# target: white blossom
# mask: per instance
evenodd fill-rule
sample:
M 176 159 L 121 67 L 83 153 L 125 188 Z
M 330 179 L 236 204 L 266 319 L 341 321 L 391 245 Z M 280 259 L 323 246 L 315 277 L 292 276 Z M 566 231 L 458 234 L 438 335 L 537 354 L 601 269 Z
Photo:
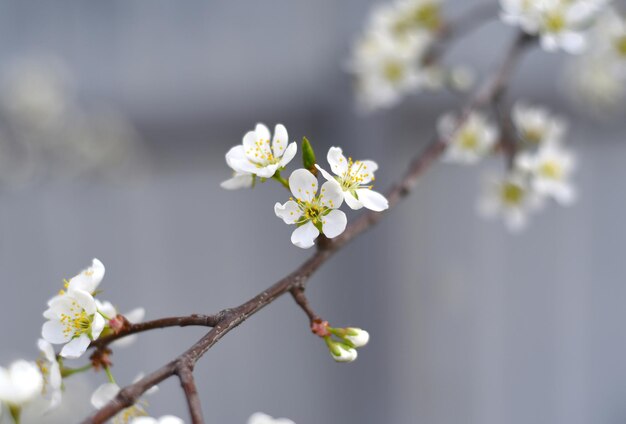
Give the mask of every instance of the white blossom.
M 539 145 L 560 140 L 565 132 L 566 124 L 563 119 L 552 116 L 545 108 L 530 106 L 522 102 L 517 102 L 512 109 L 512 120 L 516 130 L 522 141 L 532 145 Z
M 315 240 L 321 232 L 328 238 L 334 238 L 341 234 L 345 229 L 347 222 L 346 214 L 338 209 L 343 201 L 343 191 L 336 181 L 328 181 L 323 184 L 318 196 L 318 182 L 315 176 L 309 171 L 305 169 L 298 169 L 293 172 L 289 178 L 289 186 L 293 197 L 283 205 L 276 203 L 274 209 L 276 215 L 289 225 L 297 225 L 291 236 L 292 244 L 302 248 L 309 248 L 313 246 Z
M 266 414 L 259 412 L 255 413 L 248 419 L 247 424 L 295 424 L 293 421 L 285 418 L 274 418 Z
M 557 143 L 544 144 L 536 153 L 524 153 L 519 155 L 516 159 L 516 164 L 519 169 L 529 172 L 531 175 L 531 182 L 533 190 L 538 194 L 548 196 L 553 198 L 562 205 L 571 205 L 575 200 L 576 196 L 576 192 L 569 179 L 572 172 L 575 166 L 575 159 L 572 153 L 567 151 Z
M 336 175 L 333 176 L 318 165 L 315 166 L 322 174 L 326 180 L 336 182 L 340 185 L 344 199 L 350 208 L 357 210 L 363 207 L 376 211 L 382 211 L 388 209 L 389 205 L 387 199 L 381 194 L 373 190 L 371 184 L 375 179 L 374 172 L 379 168 L 375 161 L 365 160 L 353 161 L 352 158 L 346 158 L 343 154 L 342 149 L 338 147 L 331 147 L 328 152 L 327 159 L 332 171 Z
M 427 76 L 422 68 L 421 63 L 423 57 L 431 43 L 431 36 L 425 33 L 411 33 L 400 39 L 385 31 L 375 30 L 365 34 L 357 43 L 353 51 L 353 56 L 348 65 L 349 71 L 354 74 L 356 79 L 357 101 L 360 108 L 365 111 L 370 111 L 381 108 L 388 108 L 398 104 L 405 95 L 418 91 L 427 81 Z
M 329 350 L 333 359 L 337 362 L 346 362 L 346 363 L 355 361 L 358 357 L 358 353 L 356 349 L 345 344 L 334 341 L 328 342 Z
M 489 153 L 497 141 L 499 134 L 498 129 L 488 121 L 484 114 L 475 111 L 471 111 L 459 127 L 459 120 L 454 114 L 448 113 L 442 116 L 438 121 L 438 134 L 448 142 L 443 158 L 447 162 L 455 162 L 467 164 L 473 164 L 477 162 Z
M 503 177 L 491 177 L 486 179 L 484 196 L 480 199 L 478 206 L 478 212 L 486 217 L 502 216 L 508 229 L 513 232 L 518 232 L 525 228 L 527 221 L 527 216 L 530 212 L 538 209 L 541 205 L 541 199 L 532 189 L 525 178 L 517 173 L 512 173 Z
M 82 271 L 77 275 L 70 279 L 66 287 L 68 290 L 80 290 L 91 294 L 95 293 L 105 274 L 105 268 L 102 262 L 95 257 L 92 261 L 92 265 Z
M 121 389 L 117 384 L 109 382 L 101 385 L 93 392 L 90 401 L 93 407 L 97 409 L 101 409 L 107 404 L 115 398 Z M 146 403 L 141 399 L 134 404 L 118 413 L 113 419 L 115 424 L 128 423 L 132 420 L 141 417 L 149 417 L 144 407 Z M 158 386 L 154 386 L 145 392 L 146 395 L 150 395 L 158 390 Z M 143 376 L 141 374 L 135 378 L 134 382 L 140 380 Z M 170 424 L 167 420 L 165 424 Z M 170 422 L 173 424 L 176 422 Z
M 157 419 L 150 417 L 141 417 L 135 418 L 130 421 L 130 424 L 184 424 L 184 422 L 181 418 L 174 416 L 170 415 L 166 415 Z
M 226 155 L 226 161 L 229 167 L 235 171 L 236 181 L 228 180 L 221 184 L 227 188 L 238 188 L 246 186 L 248 182 L 252 184 L 246 175 L 255 175 L 262 178 L 270 178 L 279 170 L 287 165 L 293 158 L 298 150 L 295 142 L 289 143 L 287 129 L 281 124 L 275 125 L 274 137 L 272 138 L 269 130 L 265 125 L 258 123 L 254 131 L 250 131 L 244 135 L 242 144 L 231 148 Z
M 7 368 L 0 367 L 0 403 L 5 403 L 14 408 L 20 408 L 41 395 L 44 383 L 44 379 L 36 363 L 30 362 L 23 360 L 17 360 Z
M 91 341 L 97 339 L 104 328 L 106 323 L 102 315 L 98 312 L 95 300 L 90 293 L 79 289 L 70 288 L 67 293 L 57 296 L 49 301 L 48 307 L 43 316 L 49 320 L 42 326 L 42 337 L 51 344 L 65 344 L 59 354 L 66 358 L 78 358 L 86 351 Z
M 542 48 L 547 51 L 555 51 L 560 49 L 570 53 L 580 53 L 585 49 L 587 42 L 586 32 L 603 5 L 605 1 L 583 0 L 500 0 L 502 11 L 501 17 L 507 23 L 521 27 L 527 33 L 539 36 Z
M 48 409 L 55 408 L 61 402 L 62 396 L 62 384 L 63 384 L 60 366 L 52 346 L 50 343 L 43 339 L 38 339 L 38 345 L 41 355 L 40 359 L 37 362 L 38 365 L 44 380 L 43 392 L 49 399 L 49 404 Z

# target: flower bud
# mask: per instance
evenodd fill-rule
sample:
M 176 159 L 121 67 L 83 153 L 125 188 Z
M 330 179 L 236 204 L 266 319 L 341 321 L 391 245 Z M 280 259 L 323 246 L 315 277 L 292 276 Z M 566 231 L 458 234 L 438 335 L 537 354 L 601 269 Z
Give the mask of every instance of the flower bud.
M 342 338 L 348 341 L 356 348 L 364 346 L 368 343 L 369 339 L 369 333 L 366 331 L 359 328 L 347 328 L 345 334 Z
M 306 137 L 303 137 L 302 142 L 302 153 L 303 167 L 308 170 L 315 175 L 317 175 L 317 168 L 315 167 L 316 159 L 314 151 L 309 141 Z
M 336 362 L 352 362 L 356 359 L 358 355 L 357 350 L 347 345 L 333 340 L 329 337 L 325 339 L 332 357 Z

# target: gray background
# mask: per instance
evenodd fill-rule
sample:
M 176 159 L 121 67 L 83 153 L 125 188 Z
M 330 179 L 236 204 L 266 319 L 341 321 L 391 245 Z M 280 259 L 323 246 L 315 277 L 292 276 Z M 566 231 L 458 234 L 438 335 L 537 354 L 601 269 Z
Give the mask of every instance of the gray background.
M 272 213 L 273 202 L 287 199 L 281 188 L 267 184 L 249 192 L 225 192 L 218 183 L 230 175 L 222 156 L 255 122 L 285 123 L 292 139 L 309 136 L 321 157 L 330 145 L 341 145 L 356 158 L 371 157 L 379 161 L 378 188 L 385 189 L 400 175 L 409 157 L 432 137 L 436 116 L 458 104 L 451 94 L 412 96 L 395 109 L 363 117 L 355 113 L 349 77 L 341 70 L 353 41 L 367 15 L 370 1 L 179 2 L 147 0 L 34 2 L 0 1 L 0 68 L 29 55 L 51 54 L 60 57 L 72 72 L 80 102 L 110 104 L 126 115 L 141 134 L 140 161 L 114 178 L 51 179 L 0 192 L 0 364 L 21 357 L 34 357 L 46 300 L 60 288 L 62 278 L 71 277 L 96 255 L 107 266 L 103 296 L 124 311 L 140 304 L 148 309 L 148 318 L 195 312 L 208 313 L 241 303 L 293 269 L 310 254 L 289 244 L 290 230 Z M 625 260 L 624 126 L 620 119 L 599 123 L 586 118 L 566 102 L 558 83 L 564 57 L 535 51 L 525 59 L 515 79 L 510 98 L 521 97 L 553 107 L 572 119 L 571 144 L 579 154 L 580 170 L 574 178 L 582 196 L 574 208 L 551 207 L 534 218 L 527 232 L 511 237 L 501 223 L 483 221 L 473 213 L 483 171 L 504 166 L 497 158 L 473 168 L 437 164 L 422 180 L 411 197 L 385 217 L 381 224 L 334 257 L 310 282 L 309 296 L 320 314 L 336 325 L 358 325 L 371 331 L 372 339 L 353 365 L 333 364 L 322 342 L 310 335 L 305 317 L 289 298 L 281 299 L 227 336 L 199 363 L 196 373 L 208 422 L 241 423 L 258 410 L 304 423 L 548 424 L 619 423 L 626 421 Z M 152 371 L 203 335 L 203 329 L 185 328 L 146 333 L 134 347 L 116 352 L 114 372 L 120 384 L 128 383 L 138 371 Z M 450 63 L 470 63 L 482 71 L 492 68 L 514 32 L 494 20 L 451 51 Z M 91 410 L 85 399 L 106 376 L 100 374 L 67 382 L 74 405 L 46 418 L 46 422 L 74 422 Z M 150 413 L 187 416 L 177 381 L 170 380 L 150 400 Z M 446 4 L 450 16 L 456 16 L 471 4 L 460 0 Z

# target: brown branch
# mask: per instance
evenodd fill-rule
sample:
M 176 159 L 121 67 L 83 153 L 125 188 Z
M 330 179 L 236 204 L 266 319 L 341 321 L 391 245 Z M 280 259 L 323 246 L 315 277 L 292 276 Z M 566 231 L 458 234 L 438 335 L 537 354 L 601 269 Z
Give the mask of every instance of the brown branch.
M 114 341 L 130 335 L 155 329 L 161 329 L 171 327 L 200 326 L 213 327 L 221 319 L 222 312 L 212 315 L 205 315 L 193 314 L 189 316 L 173 317 L 163 318 L 134 324 L 130 324 L 117 333 L 100 338 L 92 342 L 90 347 L 100 349 L 104 348 Z
M 192 424 L 204 424 L 204 420 L 202 412 L 201 404 L 198 393 L 193 374 L 193 364 L 185 364 L 187 365 L 177 367 L 177 374 L 186 397 L 187 402 L 190 413 Z
M 302 308 L 305 313 L 309 318 L 311 325 L 316 321 L 321 321 L 321 319 L 313 310 L 305 294 L 304 289 L 301 285 L 297 287 L 291 287 L 290 291 L 295 302 Z
M 173 361 L 138 381 L 122 389 L 112 401 L 83 421 L 84 424 L 102 423 L 133 403 L 149 388 L 178 373 L 181 366 L 193 367 L 202 356 L 225 335 L 261 309 L 270 304 L 277 298 L 293 289 L 303 290 L 310 276 L 338 250 L 378 222 L 383 215 L 375 212 L 367 212 L 351 223 L 341 235 L 319 249 L 296 270 L 250 300 L 235 308 L 225 310 L 215 315 L 217 318 L 212 329 L 190 348 Z M 464 107 L 460 121 L 462 122 L 473 109 L 483 107 L 497 99 L 509 80 L 515 65 L 531 38 L 521 33 L 508 50 L 501 65 L 483 87 L 472 96 Z M 393 186 L 387 194 L 390 208 L 395 206 L 402 198 L 408 195 L 421 175 L 436 162 L 445 149 L 447 140 L 438 138 L 416 156 L 399 182 Z

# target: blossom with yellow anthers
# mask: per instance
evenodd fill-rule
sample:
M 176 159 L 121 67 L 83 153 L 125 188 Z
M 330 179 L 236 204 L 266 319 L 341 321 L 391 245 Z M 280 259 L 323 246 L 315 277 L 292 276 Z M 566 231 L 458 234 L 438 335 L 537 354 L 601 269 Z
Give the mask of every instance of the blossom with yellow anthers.
M 235 173 L 232 178 L 222 183 L 222 188 L 231 189 L 250 187 L 253 182 L 253 175 L 262 178 L 270 178 L 278 171 L 286 166 L 293 158 L 298 150 L 295 142 L 289 143 L 287 129 L 281 124 L 276 124 L 273 139 L 269 130 L 265 125 L 258 123 L 253 131 L 246 133 L 241 144 L 230 149 L 226 155 L 226 162 Z
M 343 154 L 342 149 L 338 147 L 331 147 L 328 152 L 327 159 L 332 171 L 336 175 L 332 175 L 317 164 L 317 167 L 325 178 L 329 181 L 337 182 L 341 188 L 344 199 L 350 208 L 355 209 L 365 208 L 376 211 L 381 211 L 385 210 L 389 207 L 387 199 L 381 194 L 371 189 L 375 180 L 374 172 L 379 168 L 375 161 L 367 160 L 363 160 L 353 161 L 352 158 L 346 158 Z
M 129 407 L 124 409 L 114 416 L 112 420 L 114 424 L 127 424 L 135 422 L 139 417 L 148 417 L 146 410 L 148 403 L 144 398 L 140 398 L 136 403 Z M 120 387 L 114 383 L 110 382 L 100 385 L 93 393 L 90 400 L 93 407 L 99 409 L 103 407 L 112 400 L 113 400 L 120 390 Z M 154 386 L 145 392 L 146 395 L 150 395 L 158 390 L 158 386 Z M 144 376 L 140 375 L 133 381 L 137 381 Z
M 107 323 L 104 318 L 98 311 L 94 298 L 89 292 L 71 287 L 71 282 L 67 293 L 55 297 L 49 301 L 48 308 L 44 313 L 44 317 L 48 319 L 42 327 L 42 337 L 51 344 L 65 344 L 59 354 L 66 358 L 78 358 L 85 352 L 91 341 L 97 339 Z
M 571 175 L 575 168 L 575 156 L 558 143 L 554 142 L 543 145 L 536 153 L 526 153 L 519 155 L 516 161 L 518 168 L 528 173 L 531 179 L 531 183 L 533 188 L 539 195 L 553 198 L 562 205 L 570 205 L 576 200 L 576 192 L 570 180 Z
M 448 113 L 442 116 L 438 121 L 438 132 L 440 136 L 447 141 L 447 146 L 442 160 L 448 162 L 453 162 L 467 164 L 473 164 L 477 162 L 489 153 L 497 141 L 499 134 L 499 130 L 487 118 L 482 112 L 472 111 L 459 127 L 458 119 L 454 114 Z
M 503 177 L 491 177 L 486 180 L 485 191 L 477 206 L 480 214 L 486 217 L 490 217 L 501 216 L 510 231 L 517 232 L 521 230 L 526 226 L 528 213 L 536 210 L 542 205 L 541 198 L 533 189 L 524 175 L 517 173 L 512 173 Z
M 547 51 L 563 50 L 569 53 L 581 53 L 586 47 L 588 42 L 586 31 L 595 20 L 598 14 L 606 4 L 606 0 L 545 0 L 539 1 L 517 0 L 500 0 L 502 8 L 501 18 L 507 23 L 520 27 L 529 34 L 539 36 L 541 47 Z
M 289 186 L 293 196 L 284 204 L 276 203 L 274 209 L 277 216 L 287 224 L 298 226 L 293 232 L 291 238 L 293 244 L 302 248 L 309 248 L 313 246 L 316 239 L 321 232 L 328 238 L 333 238 L 341 234 L 345 229 L 347 222 L 347 216 L 341 211 L 337 210 L 343 202 L 343 193 L 337 181 L 328 181 L 323 184 L 318 196 L 318 182 L 315 176 L 309 171 L 305 169 L 298 169 L 293 172 L 289 179 Z

